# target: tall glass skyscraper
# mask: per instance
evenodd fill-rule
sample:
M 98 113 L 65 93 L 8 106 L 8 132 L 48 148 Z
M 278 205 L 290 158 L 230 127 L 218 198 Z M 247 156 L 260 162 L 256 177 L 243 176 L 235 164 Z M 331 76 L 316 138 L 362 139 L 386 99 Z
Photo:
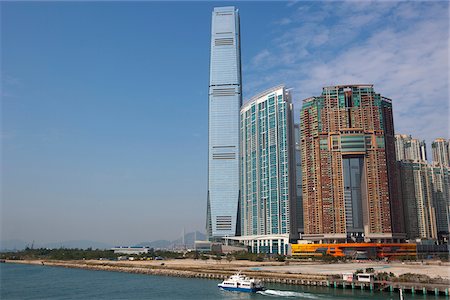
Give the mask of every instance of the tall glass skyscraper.
M 242 235 L 262 235 L 298 233 L 295 221 L 295 205 L 296 201 L 295 192 L 295 170 L 294 143 L 291 95 L 284 87 L 280 86 L 269 90 L 247 102 L 241 109 L 241 134 L 242 138 L 241 149 L 242 153 L 241 168 L 241 180 L 242 202 L 241 206 L 242 218 Z
M 290 93 L 282 86 L 277 86 L 262 93 L 248 101 L 241 109 L 241 143 L 240 147 L 241 155 L 241 234 L 240 241 L 251 247 L 252 252 L 259 253 L 286 254 L 290 237 L 297 239 L 298 235 L 296 220 L 296 191 L 295 168 L 295 144 L 292 113 L 293 107 Z
M 239 17 L 238 10 L 233 7 L 215 7 L 212 16 L 212 31 L 210 61 L 209 108 L 208 176 L 207 215 L 207 232 L 210 239 L 220 238 L 226 236 L 234 236 L 239 233 L 238 214 L 238 206 L 240 194 L 239 189 L 239 112 L 242 104 L 241 83 L 240 40 Z

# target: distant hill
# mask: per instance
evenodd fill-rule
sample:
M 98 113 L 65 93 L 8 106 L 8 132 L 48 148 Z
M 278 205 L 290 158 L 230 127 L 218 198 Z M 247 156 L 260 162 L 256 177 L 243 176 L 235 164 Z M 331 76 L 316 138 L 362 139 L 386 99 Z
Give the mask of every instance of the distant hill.
M 206 239 L 206 235 L 198 231 L 196 233 L 194 232 L 189 233 L 185 234 L 185 243 L 187 247 L 192 248 L 194 247 L 194 241 L 197 240 L 204 240 Z M 173 244 L 178 245 L 183 245 L 182 238 L 181 236 L 179 239 L 173 241 Z
M 85 249 L 89 248 L 96 249 L 109 249 L 113 247 L 113 245 L 105 243 L 92 241 L 88 240 L 72 240 L 70 241 L 66 241 L 55 243 L 51 243 L 43 244 L 42 247 L 45 248 L 76 248 Z
M 156 249 L 171 249 L 178 246 L 178 247 L 183 245 L 183 241 L 182 237 L 172 241 L 164 240 L 158 240 L 150 242 L 142 242 L 135 245 L 133 246 L 144 247 L 148 247 Z M 193 232 L 185 234 L 185 244 L 187 248 L 193 248 L 195 239 L 200 240 L 204 240 L 206 239 L 206 235 L 198 231 L 197 232 Z
M 4 252 L 5 251 L 11 251 L 22 250 L 26 248 L 26 246 L 30 246 L 31 243 L 28 243 L 22 240 L 16 239 L 13 239 L 9 240 L 0 240 L 0 251 Z
M 27 247 L 40 248 L 48 248 L 52 249 L 57 248 L 76 248 L 85 249 L 89 248 L 98 249 L 111 249 L 112 245 L 104 243 L 87 240 L 75 240 L 59 242 L 47 243 L 42 244 L 30 242 L 26 242 L 22 240 L 15 239 L 11 240 L 0 240 L 0 251 L 4 252 L 7 251 L 18 251 L 23 250 Z
M 42 244 L 30 242 L 26 242 L 22 240 L 14 239 L 9 240 L 0 240 L 0 251 L 4 252 L 7 251 L 16 251 L 23 250 L 27 247 L 42 248 L 48 248 L 52 249 L 59 248 L 74 248 L 85 249 L 89 248 L 96 249 L 111 249 L 114 245 L 105 243 L 87 240 L 73 240 L 60 242 L 46 243 Z M 144 247 L 148 247 L 156 249 L 171 249 L 183 246 L 182 236 L 174 241 L 165 240 L 159 240 L 147 242 L 141 242 L 133 246 Z M 194 239 L 201 240 L 206 240 L 206 235 L 198 231 L 196 232 L 192 232 L 185 234 L 185 244 L 187 248 L 194 248 Z
M 142 247 L 148 247 L 156 249 L 166 249 L 171 248 L 172 242 L 167 240 L 155 240 L 157 241 L 147 242 L 142 242 L 135 245 L 133 246 Z

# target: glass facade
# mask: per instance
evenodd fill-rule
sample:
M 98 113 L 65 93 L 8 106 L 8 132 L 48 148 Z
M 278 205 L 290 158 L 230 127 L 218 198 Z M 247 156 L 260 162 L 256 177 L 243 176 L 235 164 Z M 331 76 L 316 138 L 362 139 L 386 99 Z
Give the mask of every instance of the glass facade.
M 212 31 L 210 61 L 209 110 L 208 175 L 207 224 L 207 232 L 210 239 L 226 236 L 235 236 L 238 223 L 239 179 L 239 111 L 242 104 L 241 87 L 241 74 L 240 53 L 239 12 L 233 7 L 218 7 L 212 13 Z
M 364 157 L 343 157 L 343 170 L 344 192 L 346 223 L 346 227 L 347 233 L 358 233 L 363 234 L 364 230 L 363 224 L 362 207 L 362 199 L 361 188 L 366 180 L 363 176 L 364 161 Z
M 292 119 L 292 105 L 289 92 L 281 86 L 265 92 L 252 99 L 242 107 L 241 112 L 240 130 L 241 138 L 241 191 L 242 195 L 240 207 L 241 211 L 241 231 L 243 236 L 260 235 L 269 235 L 297 233 L 296 219 L 295 174 L 294 137 Z M 278 249 L 278 244 L 274 248 Z

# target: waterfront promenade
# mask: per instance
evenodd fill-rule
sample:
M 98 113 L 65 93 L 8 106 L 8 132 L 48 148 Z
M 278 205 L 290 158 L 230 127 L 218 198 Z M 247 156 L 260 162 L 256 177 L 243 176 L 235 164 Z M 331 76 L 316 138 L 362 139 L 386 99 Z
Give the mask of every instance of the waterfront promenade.
M 21 263 L 99 270 L 182 277 L 200 278 L 223 279 L 237 271 L 241 271 L 249 276 L 261 279 L 265 282 L 301 285 L 326 286 L 333 288 L 355 288 L 359 289 L 396 291 L 401 288 L 410 293 L 426 293 L 448 295 L 450 275 L 449 273 L 450 263 L 429 262 L 425 265 L 420 262 L 404 263 L 398 262 L 384 263 L 386 262 L 339 263 L 303 262 L 265 262 L 214 260 L 173 259 L 160 261 L 115 261 L 93 260 L 62 261 L 50 260 L 34 260 L 6 261 L 10 263 Z M 339 274 L 372 267 L 377 272 L 392 272 L 397 276 L 408 273 L 422 274 L 434 278 L 440 278 L 448 280 L 446 284 L 439 283 L 399 282 L 382 281 L 371 283 L 347 283 L 341 280 Z

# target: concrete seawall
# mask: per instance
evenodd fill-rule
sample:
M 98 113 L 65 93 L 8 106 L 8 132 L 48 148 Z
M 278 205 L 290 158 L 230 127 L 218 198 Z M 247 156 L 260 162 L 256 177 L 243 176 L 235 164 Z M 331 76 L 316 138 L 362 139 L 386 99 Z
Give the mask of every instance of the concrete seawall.
M 124 263 L 119 265 L 107 262 L 101 263 L 96 263 L 80 261 L 64 261 L 42 260 L 8 260 L 7 263 L 13 263 L 30 264 L 84 269 L 108 271 L 123 272 L 141 274 L 157 275 L 181 277 L 195 278 L 224 279 L 237 272 L 233 270 L 220 270 L 209 268 L 195 268 L 192 270 L 189 268 L 177 268 L 161 266 L 144 266 L 128 265 Z M 270 282 L 300 284 L 300 282 L 308 283 L 308 281 L 315 282 L 321 281 L 326 282 L 328 275 L 306 274 L 290 274 L 256 271 L 250 271 L 246 270 L 245 274 L 252 277 L 257 278 L 266 282 Z

